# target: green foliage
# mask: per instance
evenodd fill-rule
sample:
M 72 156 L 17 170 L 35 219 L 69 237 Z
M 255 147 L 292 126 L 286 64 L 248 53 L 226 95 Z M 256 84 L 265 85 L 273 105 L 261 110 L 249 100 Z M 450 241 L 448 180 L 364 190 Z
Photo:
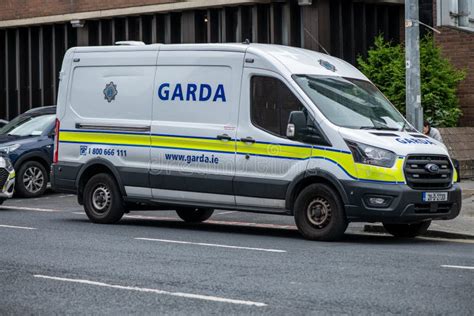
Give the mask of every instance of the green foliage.
M 465 78 L 465 72 L 455 69 L 446 58 L 442 58 L 440 50 L 435 44 L 431 35 L 421 39 L 420 47 L 421 83 L 422 105 L 424 109 L 424 119 L 430 121 L 434 126 L 449 127 L 456 125 L 461 114 L 456 94 L 457 84 Z M 387 97 L 401 113 L 405 114 L 405 54 L 403 45 L 394 45 L 389 42 L 385 42 L 381 34 L 375 38 L 374 48 L 369 49 L 367 59 L 360 57 L 358 59 L 359 68 Z

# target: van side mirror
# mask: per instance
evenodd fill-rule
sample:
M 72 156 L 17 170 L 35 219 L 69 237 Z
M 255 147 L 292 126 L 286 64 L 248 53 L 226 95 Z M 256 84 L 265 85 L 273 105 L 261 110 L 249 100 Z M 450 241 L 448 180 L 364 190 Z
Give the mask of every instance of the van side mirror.
M 289 116 L 289 119 L 286 132 L 286 135 L 289 139 L 304 142 L 313 144 L 326 145 L 331 145 L 320 132 L 318 129 L 311 124 L 308 124 L 308 119 L 306 114 L 302 111 L 292 111 Z
M 307 118 L 305 114 L 301 111 L 292 111 L 289 116 L 288 124 L 287 127 L 286 136 L 290 139 L 297 140 L 301 140 L 301 137 L 304 132 L 303 130 L 307 128 Z

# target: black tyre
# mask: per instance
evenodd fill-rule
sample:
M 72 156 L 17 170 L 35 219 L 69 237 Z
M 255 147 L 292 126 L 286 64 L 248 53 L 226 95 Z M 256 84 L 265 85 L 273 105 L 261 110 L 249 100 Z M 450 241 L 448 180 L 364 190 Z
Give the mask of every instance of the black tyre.
M 214 210 L 209 208 L 183 208 L 185 207 L 176 209 L 177 214 L 180 218 L 186 222 L 193 223 L 199 223 L 204 221 L 208 219 L 213 215 Z
M 102 173 L 96 175 L 89 179 L 85 186 L 83 195 L 84 209 L 89 219 L 94 223 L 109 224 L 115 223 L 121 219 L 125 211 L 122 196 L 114 178 L 110 174 Z
M 22 197 L 30 198 L 37 197 L 43 195 L 47 187 L 48 179 L 48 175 L 46 170 L 44 166 L 40 163 L 36 161 L 27 161 L 20 166 L 17 176 L 16 185 L 15 189 L 17 194 Z
M 0 199 L 0 205 L 2 205 L 4 203 L 5 199 Z
M 324 184 L 312 184 L 301 191 L 296 200 L 294 209 L 295 223 L 300 233 L 306 238 L 311 240 L 332 241 L 340 239 L 343 235 L 348 225 L 343 206 L 338 194 L 330 187 Z
M 395 237 L 410 238 L 426 233 L 432 221 L 424 221 L 424 222 L 409 224 L 396 224 L 382 223 L 386 231 Z

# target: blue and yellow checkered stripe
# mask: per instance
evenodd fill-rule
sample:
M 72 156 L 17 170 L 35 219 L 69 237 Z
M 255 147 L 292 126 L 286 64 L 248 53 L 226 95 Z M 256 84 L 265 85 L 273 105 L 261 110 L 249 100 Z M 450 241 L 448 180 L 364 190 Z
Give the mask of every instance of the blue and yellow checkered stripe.
M 237 154 L 282 159 L 304 160 L 311 159 L 320 159 L 333 163 L 352 179 L 360 181 L 367 181 L 394 184 L 405 183 L 403 171 L 404 158 L 399 156 L 393 168 L 387 168 L 355 163 L 350 152 L 327 147 L 283 144 L 263 142 L 258 142 L 250 144 L 234 140 L 225 142 L 213 138 L 158 134 L 130 133 L 95 131 L 60 130 L 60 143 L 95 144 L 99 145 L 122 146 L 147 147 L 222 153 L 227 154 Z

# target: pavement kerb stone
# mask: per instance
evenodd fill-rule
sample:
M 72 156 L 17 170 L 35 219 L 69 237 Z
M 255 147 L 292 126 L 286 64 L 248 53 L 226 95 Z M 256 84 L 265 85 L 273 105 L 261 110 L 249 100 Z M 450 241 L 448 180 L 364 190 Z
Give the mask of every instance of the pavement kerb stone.
M 453 239 L 461 239 L 474 240 L 474 235 L 467 234 L 461 233 L 450 232 L 437 230 L 429 230 L 424 234 L 421 236 L 428 237 L 438 238 Z M 388 234 L 382 225 L 364 225 L 363 232 L 375 233 L 384 234 Z

